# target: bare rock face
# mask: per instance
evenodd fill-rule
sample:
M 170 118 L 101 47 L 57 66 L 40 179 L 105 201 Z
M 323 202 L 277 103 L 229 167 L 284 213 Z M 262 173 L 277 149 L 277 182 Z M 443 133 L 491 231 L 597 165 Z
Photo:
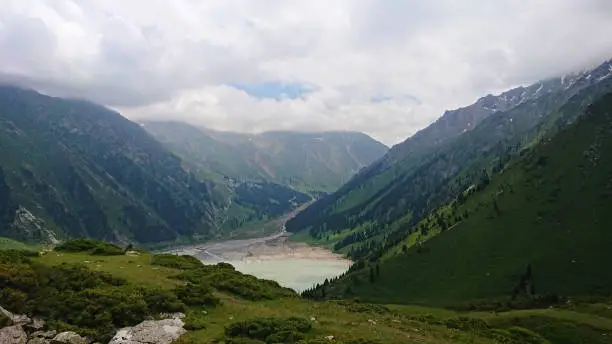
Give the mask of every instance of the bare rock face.
M 124 328 L 119 330 L 109 343 L 110 344 L 170 344 L 186 332 L 182 318 L 184 315 L 180 314 L 171 319 L 157 320 L 147 320 L 133 327 Z
M 52 344 L 89 344 L 89 340 L 85 339 L 87 338 L 82 337 L 78 334 L 75 332 L 70 331 L 66 332 L 63 332 L 56 335 L 51 341 Z
M 0 344 L 27 344 L 27 335 L 22 326 L 20 325 L 14 325 L 8 326 L 0 329 Z

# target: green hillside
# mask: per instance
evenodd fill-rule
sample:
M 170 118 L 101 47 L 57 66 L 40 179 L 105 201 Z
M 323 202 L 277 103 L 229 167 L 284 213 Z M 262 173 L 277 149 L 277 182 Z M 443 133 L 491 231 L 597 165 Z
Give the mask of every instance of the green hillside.
M 214 131 L 209 129 L 199 128 L 180 122 L 144 122 L 144 127 L 160 141 L 182 158 L 187 166 L 203 176 L 219 180 L 229 177 L 237 181 L 265 181 L 279 184 L 315 195 L 334 191 L 360 170 L 383 156 L 388 148 L 363 133 L 345 132 L 303 133 L 297 132 L 267 132 L 256 135 Z
M 579 120 L 550 139 L 543 139 L 515 163 L 490 180 L 483 180 L 478 186 L 470 188 L 453 202 L 440 209 L 411 229 L 408 236 L 385 252 L 378 263 L 360 264 L 364 269 L 350 273 L 324 289 L 327 296 L 358 297 L 363 300 L 388 303 L 414 303 L 434 305 L 460 305 L 483 299 L 499 300 L 503 305 L 514 297 L 524 297 L 537 303 L 539 299 L 555 300 L 559 297 L 581 297 L 610 296 L 612 277 L 607 265 L 612 259 L 611 203 L 612 197 L 612 109 L 612 92 L 591 105 Z
M 592 70 L 568 77 L 544 81 L 525 88 L 514 89 L 497 96 L 486 96 L 471 106 L 445 113 L 443 117 L 405 142 L 392 148 L 384 158 L 365 169 L 336 192 L 318 201 L 287 223 L 288 230 L 294 232 L 306 232 L 318 242 L 330 245 L 356 259 L 369 257 L 382 250 L 380 248 L 405 236 L 406 231 L 439 207 L 449 202 L 469 186 L 497 173 L 520 156 L 521 152 L 543 137 L 548 137 L 575 120 L 594 99 L 612 90 L 612 79 L 610 75 L 610 61 Z
M 269 220 L 291 211 L 298 205 L 310 201 L 310 196 L 280 185 L 265 182 L 247 183 L 235 186 L 186 171 L 183 161 L 168 150 L 137 124 L 129 121 L 118 113 L 89 102 L 49 97 L 33 91 L 3 85 L 0 89 L 0 221 L 0 235 L 26 242 L 51 242 L 71 237 L 89 237 L 118 242 L 134 242 L 147 244 L 189 242 L 222 236 L 249 223 Z
M 118 328 L 135 325 L 149 317 L 165 312 L 185 312 L 186 334 L 179 338 L 177 344 L 206 343 L 273 343 L 316 344 L 332 342 L 342 344 L 363 344 L 428 343 L 432 344 L 461 343 L 483 344 L 504 343 L 515 344 L 532 343 L 539 344 L 610 343 L 612 335 L 612 315 L 603 304 L 584 303 L 565 308 L 507 312 L 500 314 L 485 312 L 459 312 L 442 309 L 410 306 L 368 304 L 345 301 L 314 302 L 303 298 L 271 281 L 260 280 L 240 273 L 227 264 L 203 265 L 195 258 L 167 255 L 153 255 L 145 252 L 124 254 L 113 245 L 87 240 L 69 242 L 42 256 L 32 252 L 0 251 L 0 267 L 3 272 L 0 282 L 0 303 L 10 311 L 46 319 L 46 330 L 74 331 L 99 342 L 107 342 Z M 0 312 L 0 329 L 5 325 Z

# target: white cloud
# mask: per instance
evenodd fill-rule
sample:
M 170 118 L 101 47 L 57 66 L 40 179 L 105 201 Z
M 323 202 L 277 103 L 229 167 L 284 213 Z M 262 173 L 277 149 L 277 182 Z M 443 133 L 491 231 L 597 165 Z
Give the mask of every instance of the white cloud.
M 118 109 L 132 119 L 173 118 L 224 130 L 258 131 L 276 129 L 321 130 L 356 130 L 365 132 L 387 143 L 394 143 L 404 139 L 442 114 L 443 110 L 469 104 L 484 94 L 583 68 L 612 57 L 612 2 L 608 0 L 510 0 L 484 1 L 470 0 L 406 1 L 344 0 L 327 1 L 235 0 L 218 1 L 187 0 L 0 0 L 0 77 L 56 95 L 84 97 Z M 228 85 L 265 83 L 276 82 L 308 85 L 312 91 L 294 99 L 258 99 Z

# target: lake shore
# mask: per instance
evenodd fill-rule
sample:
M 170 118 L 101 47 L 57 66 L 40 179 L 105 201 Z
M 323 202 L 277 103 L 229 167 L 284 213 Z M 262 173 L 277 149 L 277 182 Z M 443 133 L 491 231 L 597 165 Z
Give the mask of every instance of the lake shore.
M 352 262 L 341 255 L 322 247 L 314 247 L 305 243 L 289 241 L 290 233 L 282 231 L 275 234 L 259 238 L 221 241 L 181 247 L 166 251 L 166 253 L 181 254 L 192 255 L 205 262 L 238 261 L 255 261 L 270 260 L 295 259 L 309 259 L 314 260 L 337 261 L 346 262 L 348 266 Z
M 302 242 L 296 242 L 289 240 L 290 234 L 283 230 L 278 233 L 264 237 L 249 239 L 220 241 L 178 248 L 165 252 L 174 254 L 191 255 L 196 257 L 206 264 L 215 264 L 221 262 L 232 264 L 238 271 L 258 277 L 275 281 L 284 286 L 300 292 L 328 279 L 341 275 L 351 266 L 352 262 L 341 255 L 322 247 L 314 247 Z

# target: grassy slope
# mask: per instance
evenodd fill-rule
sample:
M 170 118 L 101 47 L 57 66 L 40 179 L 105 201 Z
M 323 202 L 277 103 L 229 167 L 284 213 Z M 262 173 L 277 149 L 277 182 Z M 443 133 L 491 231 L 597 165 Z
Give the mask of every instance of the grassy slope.
M 508 111 L 501 111 L 485 119 L 479 126 L 437 150 L 427 152 L 401 161 L 396 161 L 385 169 L 385 160 L 372 166 L 341 188 L 338 192 L 321 200 L 288 224 L 288 231 L 308 231 L 319 241 L 324 242 L 330 232 L 349 232 L 368 222 L 375 224 L 382 236 L 404 235 L 403 231 L 395 232 L 392 226 L 399 216 L 410 215 L 402 227 L 407 228 L 440 205 L 448 202 L 462 189 L 479 178 L 483 169 L 494 172 L 516 156 L 521 149 L 529 146 L 542 135 L 553 133 L 575 119 L 578 113 L 595 98 L 612 90 L 612 79 L 605 79 L 597 84 L 588 86 L 588 80 L 585 76 L 578 84 L 582 86 L 566 91 L 559 90 L 533 101 L 527 102 Z M 366 248 L 353 251 L 352 258 L 362 257 L 372 251 L 369 246 L 380 245 L 386 241 L 368 237 L 367 241 L 359 239 L 358 244 Z M 414 144 L 404 145 L 407 150 L 414 149 Z M 602 72 L 609 73 L 607 66 Z
M 237 321 L 245 321 L 265 317 L 286 317 L 295 316 L 306 319 L 314 317 L 313 330 L 306 336 L 312 340 L 321 340 L 326 336 L 333 335 L 337 343 L 356 343 L 351 340 L 363 340 L 359 343 L 498 343 L 491 339 L 491 332 L 519 325 L 532 330 L 547 338 L 553 343 L 612 343 L 612 315 L 609 304 L 585 304 L 556 309 L 517 311 L 502 313 L 477 312 L 463 313 L 439 308 L 399 305 L 385 306 L 343 302 L 315 302 L 293 297 L 262 301 L 249 301 L 230 294 L 216 292 L 223 302 L 215 308 L 189 308 L 188 319 L 198 318 L 205 328 L 190 331 L 179 340 L 180 344 L 213 342 L 223 336 L 225 327 Z M 126 279 L 130 284 L 171 289 L 182 282 L 171 277 L 178 274 L 180 270 L 151 265 L 152 255 L 144 253 L 138 256 L 93 256 L 83 253 L 68 253 L 52 252 L 34 260 L 47 265 L 56 265 L 64 263 L 81 263 L 93 270 L 103 271 Z M 526 343 L 519 340 L 505 343 Z
M 458 332 L 441 325 L 434 325 L 412 320 L 395 312 L 386 312 L 382 314 L 374 314 L 370 312 L 356 312 L 333 302 L 315 302 L 294 298 L 255 302 L 237 298 L 231 295 L 218 293 L 222 300 L 222 305 L 212 309 L 207 309 L 205 317 L 206 329 L 188 332 L 179 342 L 186 343 L 206 343 L 222 336 L 225 327 L 233 322 L 270 316 L 277 317 L 297 316 L 307 319 L 316 318 L 313 332 L 310 336 L 318 339 L 332 334 L 338 340 L 363 339 L 378 340 L 382 343 L 415 342 L 424 343 L 494 343 L 486 338 L 482 338 L 471 332 Z M 169 288 L 176 286 L 180 282 L 169 277 L 179 273 L 179 270 L 150 265 L 151 255 L 144 254 L 137 257 L 127 256 L 92 256 L 85 254 L 52 252 L 36 260 L 46 264 L 77 263 L 87 264 L 91 269 L 108 272 L 116 276 L 126 278 L 130 283 Z M 369 319 L 376 320 L 376 325 L 369 323 Z M 202 316 L 203 312 L 193 309 Z
M 7 250 L 11 249 L 20 250 L 28 250 L 33 248 L 25 244 L 14 240 L 9 238 L 0 237 L 0 250 Z
M 468 218 L 453 224 L 453 228 L 426 242 L 421 249 L 414 246 L 404 253 L 398 248 L 394 249 L 395 255 L 386 257 L 381 264 L 381 275 L 374 284 L 365 282 L 351 287 L 354 293 L 367 300 L 382 302 L 417 303 L 443 305 L 477 299 L 509 296 L 528 264 L 532 265 L 536 292 L 540 294 L 553 293 L 561 295 L 609 295 L 612 278 L 607 265 L 612 258 L 612 232 L 609 228 L 612 218 L 609 207 L 612 190 L 612 157 L 608 153 L 612 148 L 612 94 L 591 106 L 591 114 L 558 135 L 550 142 L 539 145 L 521 160 L 492 181 L 483 191 L 474 193 L 464 204 L 457 206 L 454 214 L 469 214 Z M 350 279 L 345 279 L 335 286 L 336 291 L 346 287 Z M 399 246 L 410 245 L 415 233 Z M 367 280 L 367 271 L 363 271 L 362 279 Z M 500 212 L 494 209 L 495 201 Z

